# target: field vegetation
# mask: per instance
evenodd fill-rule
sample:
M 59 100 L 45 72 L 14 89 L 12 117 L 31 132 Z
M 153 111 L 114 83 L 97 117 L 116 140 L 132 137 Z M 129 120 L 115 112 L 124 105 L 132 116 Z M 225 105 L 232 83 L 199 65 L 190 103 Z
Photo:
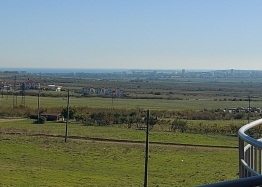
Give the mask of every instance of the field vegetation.
M 222 101 L 211 99 L 198 99 L 176 100 L 154 99 L 135 99 L 113 98 L 113 108 L 120 108 L 135 109 L 139 108 L 143 109 L 160 110 L 162 109 L 167 110 L 183 110 L 190 109 L 194 110 L 213 109 L 221 109 L 237 107 L 248 107 L 248 100 L 230 100 L 232 101 L 226 100 L 220 100 Z M 103 108 L 112 108 L 112 98 L 90 97 L 71 97 L 70 102 L 71 106 L 83 106 Z M 66 106 L 66 92 L 63 97 L 40 97 L 41 107 Z M 37 106 L 37 96 L 25 96 L 25 103 L 27 107 L 31 107 L 36 108 Z M 0 102 L 1 106 L 13 106 L 13 97 L 11 96 L 7 97 L 6 95 L 0 98 Z M 262 106 L 262 100 L 257 101 L 251 100 L 252 107 L 258 107 Z M 21 105 L 22 97 L 18 95 L 17 100 L 17 106 Z
M 134 78 L 117 78 L 108 74 L 106 80 L 98 76 L 86 77 L 76 77 L 75 75 L 59 76 L 29 74 L 17 77 L 17 80 L 33 79 L 40 82 L 42 86 L 55 83 L 63 86 L 63 90 L 70 89 L 70 102 L 69 141 L 64 144 L 65 126 L 65 121 L 54 122 L 43 119 L 43 124 L 36 124 L 37 113 L 37 101 L 38 90 L 26 90 L 25 95 L 25 105 L 22 105 L 22 97 L 19 91 L 15 93 L 1 90 L 0 99 L 0 165 L 0 186 L 143 186 L 144 162 L 144 149 L 145 134 L 144 127 L 146 122 L 145 111 L 150 109 L 150 133 L 149 186 L 193 186 L 238 178 L 238 167 L 237 132 L 240 127 L 247 123 L 247 119 L 254 120 L 261 117 L 258 108 L 262 107 L 261 86 L 261 79 L 243 78 L 220 78 L 212 80 L 208 79 L 175 77 L 171 79 L 153 79 L 145 77 Z M 41 90 L 40 97 L 40 113 L 60 113 L 66 118 L 67 93 L 65 91 L 55 92 Z M 124 90 L 123 98 L 115 98 L 93 95 L 83 95 L 81 91 L 82 87 L 97 87 L 120 88 Z M 262 132 L 262 128 L 258 127 L 248 133 L 257 138 Z M 242 111 L 249 106 L 249 95 L 252 112 Z M 10 81 L 13 77 L 0 77 L 2 81 Z M 232 112 L 230 108 L 236 108 Z
M 226 136 L 219 134 L 204 134 L 206 133 L 198 134 L 185 133 L 167 132 L 163 132 L 160 126 L 155 127 L 150 132 L 150 143 L 158 142 L 165 143 L 184 144 L 195 145 L 218 146 L 236 147 L 238 142 L 236 136 Z M 110 140 L 128 140 L 136 142 L 140 142 L 145 140 L 145 132 L 134 127 L 130 129 L 125 126 L 121 125 L 107 126 L 87 126 L 77 123 L 69 123 L 69 136 L 73 137 L 94 138 L 105 139 Z M 18 120 L 16 121 L 11 121 L 1 122 L 0 131 L 2 133 L 8 133 L 30 135 L 37 135 L 41 134 L 44 135 L 65 136 L 65 123 L 50 122 L 46 122 L 44 125 L 40 124 L 34 124 L 32 120 Z
M 1 144 L 0 155 L 1 170 L 0 175 L 0 186 L 101 186 L 143 186 L 144 158 L 144 146 L 140 144 L 126 144 L 89 141 L 70 140 L 68 143 L 64 143 L 62 138 L 49 138 L 36 136 L 6 135 L 1 134 L 0 139 Z M 182 147 L 154 145 L 150 145 L 149 174 L 149 186 L 193 186 L 237 178 L 237 149 L 221 149 Z

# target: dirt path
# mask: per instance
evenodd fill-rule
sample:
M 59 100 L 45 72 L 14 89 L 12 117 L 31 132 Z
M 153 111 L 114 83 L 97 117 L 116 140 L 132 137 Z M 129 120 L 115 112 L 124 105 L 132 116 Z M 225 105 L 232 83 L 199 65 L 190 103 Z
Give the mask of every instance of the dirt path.
M 238 149 L 238 147 L 222 146 L 218 146 L 200 145 L 187 144 L 177 143 L 159 142 L 149 142 L 149 145 L 152 146 L 166 146 L 182 148 L 186 148 L 205 149 L 213 149 L 219 150 L 217 149 L 226 150 L 234 150 Z M 75 138 L 69 137 L 69 139 L 80 141 L 80 140 L 85 141 L 91 142 L 108 143 L 116 144 L 141 145 L 145 145 L 145 142 L 143 141 L 139 141 L 121 140 L 110 139 L 92 138 L 88 139 L 84 138 Z M 62 138 L 64 138 L 63 136 Z
M 68 139 L 80 141 L 96 142 L 105 143 L 123 144 L 138 145 L 145 145 L 145 141 L 133 140 L 114 139 L 98 138 L 88 137 L 72 136 L 68 136 Z M 238 147 L 228 146 L 220 146 L 204 145 L 184 144 L 180 143 L 162 142 L 150 142 L 150 146 L 164 146 L 183 147 L 191 148 L 208 149 L 229 149 L 233 150 L 238 149 Z M 54 135 L 39 133 L 29 134 L 22 132 L 6 132 L 0 131 L 0 134 L 15 135 L 24 135 L 37 137 L 41 137 L 60 138 L 64 138 L 64 136 L 60 135 Z

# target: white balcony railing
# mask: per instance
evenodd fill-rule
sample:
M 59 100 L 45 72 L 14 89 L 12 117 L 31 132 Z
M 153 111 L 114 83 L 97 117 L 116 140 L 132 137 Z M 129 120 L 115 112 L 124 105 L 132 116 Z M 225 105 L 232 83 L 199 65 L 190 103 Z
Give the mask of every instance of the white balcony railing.
M 258 125 L 262 125 L 262 119 L 261 119 L 254 121 L 245 125 L 239 129 L 238 133 L 239 141 L 239 179 L 228 181 L 210 184 L 205 185 L 200 187 L 255 187 L 262 186 L 262 174 L 261 176 L 262 170 L 262 138 L 259 139 L 249 136 L 247 131 L 251 131 L 255 132 L 254 128 L 260 126 Z M 261 134 L 257 134 L 260 136 L 261 138 Z
M 262 119 L 259 119 L 241 127 L 239 131 L 238 130 L 239 142 L 239 178 L 251 177 L 252 176 L 261 175 L 262 169 L 262 144 L 261 139 L 256 139 L 246 134 L 247 131 L 252 129 L 253 128 L 262 124 Z

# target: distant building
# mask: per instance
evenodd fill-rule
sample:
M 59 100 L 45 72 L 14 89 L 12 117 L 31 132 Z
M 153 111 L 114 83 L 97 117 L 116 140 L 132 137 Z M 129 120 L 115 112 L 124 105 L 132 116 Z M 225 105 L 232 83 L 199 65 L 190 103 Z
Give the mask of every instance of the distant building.
M 115 89 L 113 92 L 113 96 L 118 97 L 122 97 L 123 95 L 123 90 L 119 89 Z
M 11 90 L 11 83 L 7 82 L 0 82 L 0 88 L 2 91 L 5 90 Z
M 185 69 L 182 69 L 182 74 L 185 74 Z
M 31 80 L 29 80 L 22 82 L 20 85 L 20 89 L 23 90 L 38 89 L 39 85 L 39 83 L 35 81 Z
M 122 97 L 123 93 L 123 90 L 119 89 L 102 88 L 95 88 L 83 87 L 82 90 L 82 94 L 90 94 L 99 95 L 111 97 L 111 96 L 118 97 Z
M 3 71 L 4 74 L 19 74 L 19 71 Z
M 56 91 L 61 91 L 62 86 L 52 85 L 47 85 L 47 90 Z
M 86 87 L 83 87 L 82 90 L 82 94 L 89 94 L 90 92 L 90 88 Z
M 96 94 L 97 93 L 97 89 L 91 88 L 90 89 L 90 94 Z

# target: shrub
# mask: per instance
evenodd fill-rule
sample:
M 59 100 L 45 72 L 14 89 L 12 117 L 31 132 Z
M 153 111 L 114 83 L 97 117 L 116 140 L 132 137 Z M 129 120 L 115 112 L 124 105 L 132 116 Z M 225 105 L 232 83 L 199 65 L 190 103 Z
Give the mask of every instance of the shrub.
M 242 114 L 244 113 L 237 113 L 234 117 L 234 119 L 242 119 L 244 115 Z
M 44 124 L 46 122 L 46 118 L 44 116 L 40 116 L 39 119 L 38 123 L 40 124 Z

